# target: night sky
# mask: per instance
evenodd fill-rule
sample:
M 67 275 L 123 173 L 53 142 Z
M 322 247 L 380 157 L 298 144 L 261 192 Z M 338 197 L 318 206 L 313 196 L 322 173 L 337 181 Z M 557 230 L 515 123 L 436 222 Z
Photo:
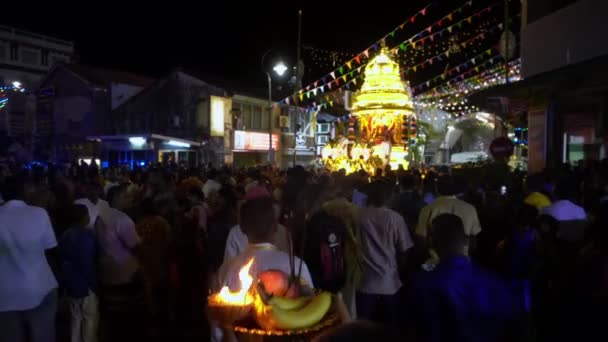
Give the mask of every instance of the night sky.
M 459 5 L 464 4 L 466 0 L 429 1 L 425 0 L 377 1 L 365 3 L 350 1 L 310 1 L 267 1 L 245 2 L 227 1 L 219 2 L 201 1 L 195 6 L 190 2 L 164 2 L 162 6 L 151 2 L 141 2 L 138 7 L 127 5 L 128 1 L 81 2 L 77 5 L 69 5 L 70 12 L 48 4 L 24 6 L 10 5 L 0 18 L 0 23 L 74 41 L 79 62 L 85 64 L 120 69 L 158 77 L 170 71 L 172 67 L 180 67 L 207 75 L 224 78 L 248 85 L 264 85 L 264 76 L 260 62 L 262 54 L 270 48 L 292 65 L 295 60 L 298 8 L 303 10 L 302 42 L 304 46 L 339 52 L 338 58 L 345 58 L 364 49 L 426 5 L 433 3 L 426 17 L 409 26 L 401 34 L 404 40 Z M 304 48 L 303 56 L 306 67 L 305 83 L 330 71 L 330 63 L 318 59 L 329 54 Z M 496 1 L 476 0 L 474 6 L 485 6 Z M 35 18 L 32 14 L 32 6 L 41 15 L 47 19 Z M 501 10 L 496 10 L 498 18 Z

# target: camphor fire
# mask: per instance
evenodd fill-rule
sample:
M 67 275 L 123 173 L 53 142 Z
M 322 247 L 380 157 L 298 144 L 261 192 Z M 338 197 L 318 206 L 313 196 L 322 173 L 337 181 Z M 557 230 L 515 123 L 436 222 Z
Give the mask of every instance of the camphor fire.
M 217 295 L 214 295 L 214 299 L 219 303 L 226 305 L 239 306 L 244 306 L 252 304 L 254 299 L 250 292 L 251 285 L 253 284 L 253 277 L 248 273 L 253 263 L 254 259 L 255 258 L 251 258 L 247 264 L 240 269 L 239 274 L 239 279 L 241 283 L 241 288 L 238 292 L 233 292 L 226 286 L 222 287 L 220 291 Z

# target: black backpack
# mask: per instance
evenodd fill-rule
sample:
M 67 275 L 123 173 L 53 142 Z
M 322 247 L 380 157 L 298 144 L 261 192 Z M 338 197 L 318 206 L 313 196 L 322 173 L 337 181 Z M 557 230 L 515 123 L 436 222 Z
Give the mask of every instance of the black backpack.
M 332 292 L 338 292 L 344 285 L 346 278 L 345 246 L 346 236 L 346 228 L 343 222 L 339 218 L 332 216 L 321 210 L 312 216 L 307 224 L 306 235 L 305 261 L 308 265 L 315 284 L 315 288 L 318 288 Z

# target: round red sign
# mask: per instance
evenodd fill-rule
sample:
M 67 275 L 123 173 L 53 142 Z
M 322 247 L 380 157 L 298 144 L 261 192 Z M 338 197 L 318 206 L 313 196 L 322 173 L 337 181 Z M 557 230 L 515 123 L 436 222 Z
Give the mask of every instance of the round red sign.
M 492 141 L 489 148 L 490 152 L 493 157 L 498 160 L 504 160 L 510 157 L 514 152 L 514 143 L 509 139 L 505 137 L 498 137 Z

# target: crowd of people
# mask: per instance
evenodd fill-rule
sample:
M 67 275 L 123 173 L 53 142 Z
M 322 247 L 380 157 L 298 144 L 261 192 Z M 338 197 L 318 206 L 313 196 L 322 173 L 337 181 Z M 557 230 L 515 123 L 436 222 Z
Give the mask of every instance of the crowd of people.
M 543 341 L 608 336 L 603 326 L 608 313 L 608 161 L 561 167 L 531 175 L 514 172 L 506 179 L 472 176 L 461 170 L 377 170 L 376 174 L 334 172 L 297 166 L 283 171 L 267 165 L 239 170 L 207 167 L 195 169 L 161 166 L 132 170 L 117 168 L 102 169 L 85 165 L 69 167 L 4 168 L 0 175 L 0 342 L 85 341 L 161 341 L 228 340 L 234 337 L 208 319 L 205 309 L 207 296 L 223 286 L 239 289 L 238 271 L 254 256 L 253 277 L 267 270 L 280 270 L 303 285 L 298 291 L 321 289 L 333 292 L 346 309 L 341 326 L 318 337 L 322 341 L 382 338 L 410 341 Z

